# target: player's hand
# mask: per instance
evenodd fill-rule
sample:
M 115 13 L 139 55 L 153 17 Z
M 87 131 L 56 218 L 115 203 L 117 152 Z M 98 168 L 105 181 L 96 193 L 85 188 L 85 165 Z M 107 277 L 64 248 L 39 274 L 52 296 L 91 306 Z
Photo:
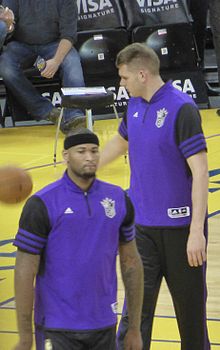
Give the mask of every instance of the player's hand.
M 203 264 L 206 260 L 206 239 L 203 232 L 193 229 L 195 230 L 190 229 L 190 233 L 188 238 L 187 247 L 187 252 L 188 262 L 191 267 L 195 267 L 202 266 Z
M 124 342 L 124 350 L 142 350 L 143 348 L 143 344 L 141 334 L 142 333 L 138 330 L 128 329 L 128 330 L 125 337 Z
M 42 76 L 48 79 L 52 79 L 59 68 L 59 64 L 57 63 L 55 59 L 50 59 L 46 61 L 46 65 L 45 69 L 41 72 L 41 76 Z

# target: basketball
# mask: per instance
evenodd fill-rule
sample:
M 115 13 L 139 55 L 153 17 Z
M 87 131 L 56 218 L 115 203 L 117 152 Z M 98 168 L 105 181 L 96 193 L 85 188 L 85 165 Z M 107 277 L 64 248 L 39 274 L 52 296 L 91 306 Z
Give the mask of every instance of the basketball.
M 0 167 L 0 201 L 4 203 L 11 204 L 19 203 L 28 197 L 32 190 L 33 185 L 31 177 L 28 172 L 21 168 L 13 166 Z

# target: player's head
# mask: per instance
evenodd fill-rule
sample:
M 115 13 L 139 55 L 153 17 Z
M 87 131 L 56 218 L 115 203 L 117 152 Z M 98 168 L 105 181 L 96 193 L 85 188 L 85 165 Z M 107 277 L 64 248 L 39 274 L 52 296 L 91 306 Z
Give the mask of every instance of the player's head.
M 99 140 L 96 134 L 85 128 L 81 128 L 73 131 L 66 136 L 64 143 L 63 157 L 66 162 L 69 175 L 73 175 L 73 177 L 77 177 L 85 179 L 90 179 L 95 177 L 96 172 L 99 160 Z
M 116 60 L 116 65 L 118 69 L 121 80 L 120 83 L 123 87 L 124 85 L 131 95 L 136 97 L 142 95 L 143 87 L 150 81 L 148 80 L 159 76 L 160 62 L 158 57 L 154 50 L 149 47 L 145 44 L 141 43 L 134 43 L 127 46 L 118 53 Z
M 145 69 L 149 70 L 152 75 L 158 75 L 159 73 L 160 66 L 160 62 L 158 57 L 155 51 L 143 43 L 132 43 L 124 48 L 117 54 L 116 63 L 117 68 L 118 68 L 122 65 L 127 65 L 131 69 L 136 70 Z

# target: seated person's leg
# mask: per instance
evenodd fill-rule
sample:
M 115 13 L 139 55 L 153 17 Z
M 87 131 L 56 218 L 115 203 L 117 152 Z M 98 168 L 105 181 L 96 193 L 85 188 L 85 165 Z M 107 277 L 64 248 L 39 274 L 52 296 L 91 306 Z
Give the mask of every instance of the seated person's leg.
M 66 56 L 63 61 L 60 67 L 61 72 L 62 76 L 62 82 L 63 86 L 68 87 L 84 87 L 85 85 L 82 67 L 81 64 L 80 57 L 76 49 L 72 48 Z
M 0 49 L 1 49 L 5 41 L 7 34 L 8 31 L 6 23 L 4 21 L 0 20 Z
M 79 55 L 76 49 L 72 48 L 63 61 L 60 67 L 60 73 L 62 81 L 62 87 L 81 87 L 85 86 L 82 68 Z M 64 114 L 64 120 L 61 129 L 66 134 L 70 129 L 81 125 L 85 126 L 86 122 L 84 116 L 86 112 L 79 109 L 75 109 L 65 109 Z
M 85 86 L 82 68 L 79 55 L 76 49 L 73 47 L 65 57 L 63 61 L 59 67 L 59 75 L 62 82 L 62 87 L 76 87 L 81 86 L 79 87 Z M 65 133 L 67 133 L 73 128 L 80 126 L 85 126 L 86 122 L 84 112 L 79 109 L 65 109 L 61 126 L 61 130 Z M 46 60 L 53 58 L 58 48 L 59 42 L 54 42 L 39 47 L 38 54 L 40 56 Z
M 25 76 L 22 67 L 24 63 L 29 58 L 36 54 L 29 46 L 19 42 L 10 41 L 7 46 L 3 52 L 0 57 L 0 75 L 3 79 L 5 84 L 18 101 L 22 104 L 31 115 L 37 120 L 44 119 L 48 119 L 54 121 L 50 116 L 53 111 L 53 106 L 51 102 L 47 99 L 42 96 L 38 92 L 33 86 L 29 80 Z M 56 120 L 59 115 L 59 111 L 57 111 Z

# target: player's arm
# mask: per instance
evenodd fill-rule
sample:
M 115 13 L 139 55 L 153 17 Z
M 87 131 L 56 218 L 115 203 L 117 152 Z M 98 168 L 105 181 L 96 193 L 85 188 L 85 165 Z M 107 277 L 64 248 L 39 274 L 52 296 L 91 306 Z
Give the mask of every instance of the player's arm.
M 32 315 L 34 296 L 34 290 L 35 278 L 39 268 L 40 258 L 46 244 L 48 235 L 50 231 L 50 221 L 46 207 L 40 198 L 36 196 L 32 196 L 27 201 L 23 209 L 19 223 L 19 227 L 13 244 L 18 248 L 16 257 L 15 276 L 14 280 L 15 288 L 16 311 L 19 336 L 19 341 L 14 350 L 30 350 L 32 345 Z
M 101 152 L 100 156 L 99 167 L 100 168 L 107 164 L 111 162 L 120 156 L 126 154 L 128 147 L 128 142 L 119 134 L 117 134 L 107 143 Z
M 134 209 L 129 197 L 125 193 L 126 211 L 126 215 L 121 226 L 119 253 L 122 278 L 125 289 L 125 294 L 128 311 L 129 327 L 124 342 L 124 350 L 142 350 L 142 342 L 140 330 L 141 315 L 143 300 L 143 265 L 137 249 L 135 238 L 134 215 Z
M 118 134 L 113 137 L 105 146 L 101 152 L 100 157 L 99 166 L 100 168 L 107 164 L 111 162 L 120 156 L 126 154 L 128 149 L 127 134 L 127 110 L 124 114 L 123 119 L 119 127 Z
M 142 307 L 143 301 L 143 267 L 141 259 L 137 250 L 135 240 L 130 241 L 132 242 L 121 244 L 119 249 L 120 259 L 121 272 L 124 285 L 127 305 L 128 313 L 129 324 L 127 333 L 124 342 L 124 350 L 142 350 L 142 342 L 140 330 L 141 316 Z
M 32 320 L 32 315 L 34 296 L 34 285 L 35 277 L 38 271 L 39 267 L 40 256 L 31 254 L 18 250 L 16 258 L 15 275 L 14 283 L 15 285 L 15 296 L 16 306 L 17 320 L 19 336 L 19 341 L 15 349 L 18 350 L 30 350 L 32 346 L 33 339 Z
M 187 251 L 188 261 L 190 266 L 195 267 L 203 264 L 204 261 L 206 261 L 206 239 L 204 235 L 204 223 L 206 215 L 208 198 L 208 166 L 207 155 L 206 151 L 202 151 L 188 158 L 187 161 L 192 173 L 192 216 L 190 228 L 190 232 L 187 245 Z
M 208 169 L 206 141 L 205 140 L 201 124 L 201 117 L 197 108 L 192 105 L 184 105 L 180 111 L 177 122 L 177 142 L 182 153 L 185 158 L 190 170 L 192 178 L 192 192 L 191 190 L 192 205 L 191 222 L 187 246 L 187 254 L 189 265 L 195 267 L 203 264 L 206 259 L 206 239 L 204 233 L 204 227 L 207 208 L 208 192 Z

